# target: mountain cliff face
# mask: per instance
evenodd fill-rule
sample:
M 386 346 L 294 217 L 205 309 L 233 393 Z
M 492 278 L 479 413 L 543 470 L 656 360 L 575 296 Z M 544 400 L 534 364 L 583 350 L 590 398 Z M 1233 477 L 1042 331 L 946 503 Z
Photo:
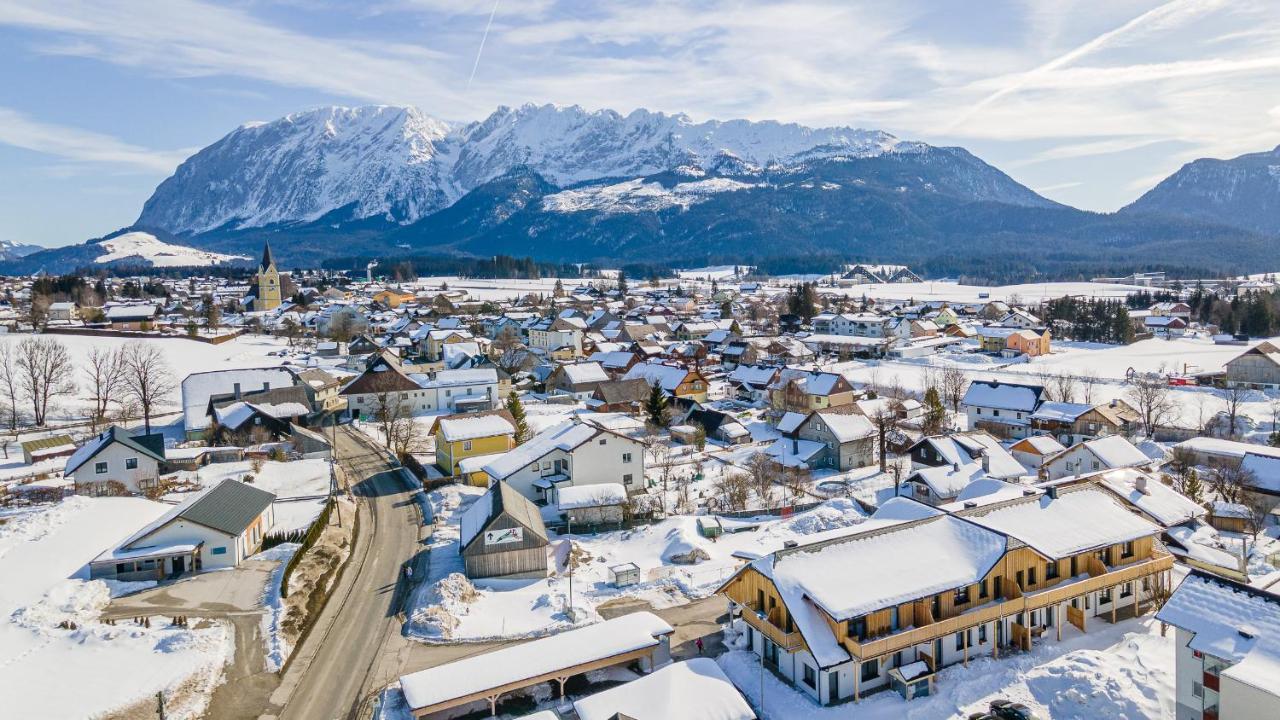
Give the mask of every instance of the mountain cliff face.
M 1199 159 L 1185 165 L 1120 212 L 1128 214 L 1161 214 L 1219 223 L 1266 234 L 1280 233 L 1280 147 L 1270 151 L 1243 155 L 1232 159 Z
M 923 155 L 938 151 L 921 143 L 903 142 L 883 132 L 841 128 L 814 129 L 792 124 L 741 121 L 693 123 L 688 117 L 638 110 L 626 116 L 610 111 L 587 112 L 580 107 L 532 106 L 500 108 L 482 122 L 451 126 L 410 107 L 327 108 L 291 115 L 273 122 L 243 126 L 185 161 L 146 203 L 135 225 L 185 235 L 287 224 L 381 218 L 396 224 L 409 224 L 448 207 L 474 189 L 523 166 L 557 187 L 571 187 L 604 179 L 630 180 L 668 171 L 748 175 L 825 160 L 851 160 L 898 154 Z M 988 166 L 974 162 L 971 175 L 954 183 L 954 189 L 980 199 L 1031 205 L 1052 204 Z

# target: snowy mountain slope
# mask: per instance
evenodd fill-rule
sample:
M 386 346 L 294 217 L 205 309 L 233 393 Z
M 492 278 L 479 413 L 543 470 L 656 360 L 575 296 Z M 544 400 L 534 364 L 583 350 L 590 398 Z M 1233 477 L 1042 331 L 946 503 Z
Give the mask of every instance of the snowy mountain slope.
M 98 248 L 108 251 L 94 258 L 95 264 L 109 264 L 114 262 L 127 261 L 158 267 L 185 267 L 208 266 L 250 260 L 248 256 L 222 254 L 180 245 L 166 244 L 150 233 L 135 231 L 115 236 L 97 243 Z
M 1280 232 L 1280 146 L 1270 151 L 1248 154 L 1227 160 L 1202 158 L 1185 165 L 1120 212 L 1129 214 L 1164 214 L 1220 223 L 1258 232 L 1273 234 Z
M 11 260 L 21 258 L 44 249 L 40 246 L 20 243 L 15 241 L 7 240 L 0 240 L 0 261 L 5 260 Z
M 677 169 L 696 175 L 707 171 L 742 176 L 770 169 L 801 167 L 815 161 L 867 158 L 893 154 L 927 154 L 938 149 L 919 143 L 901 141 L 884 132 L 846 128 L 812 128 L 769 121 L 692 122 L 687 116 L 637 110 L 625 116 L 608 110 L 590 112 L 576 106 L 527 105 L 516 109 L 501 107 L 482 121 L 452 127 L 411 107 L 374 106 L 351 108 L 330 107 L 287 116 L 274 122 L 245 125 L 188 159 L 150 197 L 135 225 L 185 235 L 315 221 L 323 217 L 334 222 L 380 217 L 397 224 L 408 224 L 448 207 L 473 189 L 525 166 L 553 185 L 566 189 L 587 182 L 629 180 Z M 1054 205 L 990 167 L 999 177 L 994 181 L 979 170 L 968 190 L 975 199 L 1045 207 Z

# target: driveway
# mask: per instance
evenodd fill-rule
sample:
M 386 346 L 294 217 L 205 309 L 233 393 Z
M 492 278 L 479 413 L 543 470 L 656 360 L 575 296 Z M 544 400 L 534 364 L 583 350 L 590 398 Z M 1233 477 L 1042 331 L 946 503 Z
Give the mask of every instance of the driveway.
M 238 568 L 213 571 L 187 577 L 130 595 L 113 600 L 106 612 L 107 616 L 117 618 L 144 615 L 183 615 L 203 617 L 225 617 L 231 614 L 253 612 L 261 609 L 267 582 L 279 561 L 251 559 L 243 562 Z

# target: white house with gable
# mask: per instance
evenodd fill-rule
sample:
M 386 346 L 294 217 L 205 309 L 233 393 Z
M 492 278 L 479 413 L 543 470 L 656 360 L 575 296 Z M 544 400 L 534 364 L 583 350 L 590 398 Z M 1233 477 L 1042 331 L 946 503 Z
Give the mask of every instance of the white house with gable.
M 621 485 L 631 494 L 643 492 L 645 459 L 643 444 L 637 440 L 590 423 L 568 421 L 540 433 L 518 447 L 491 460 L 483 468 L 493 482 L 504 481 L 535 502 L 548 504 L 556 502 L 558 488 L 612 483 Z

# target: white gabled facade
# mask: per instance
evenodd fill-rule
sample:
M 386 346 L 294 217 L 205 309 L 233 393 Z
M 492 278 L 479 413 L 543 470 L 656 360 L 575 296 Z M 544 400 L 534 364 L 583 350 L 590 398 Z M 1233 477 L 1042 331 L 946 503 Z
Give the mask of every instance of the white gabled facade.
M 556 489 L 562 487 L 607 484 L 620 484 L 631 494 L 643 492 L 645 461 L 643 444 L 632 438 L 583 422 L 567 422 L 540 433 L 524 444 L 490 461 L 483 469 L 494 482 L 503 481 L 537 503 L 551 503 L 556 501 Z

